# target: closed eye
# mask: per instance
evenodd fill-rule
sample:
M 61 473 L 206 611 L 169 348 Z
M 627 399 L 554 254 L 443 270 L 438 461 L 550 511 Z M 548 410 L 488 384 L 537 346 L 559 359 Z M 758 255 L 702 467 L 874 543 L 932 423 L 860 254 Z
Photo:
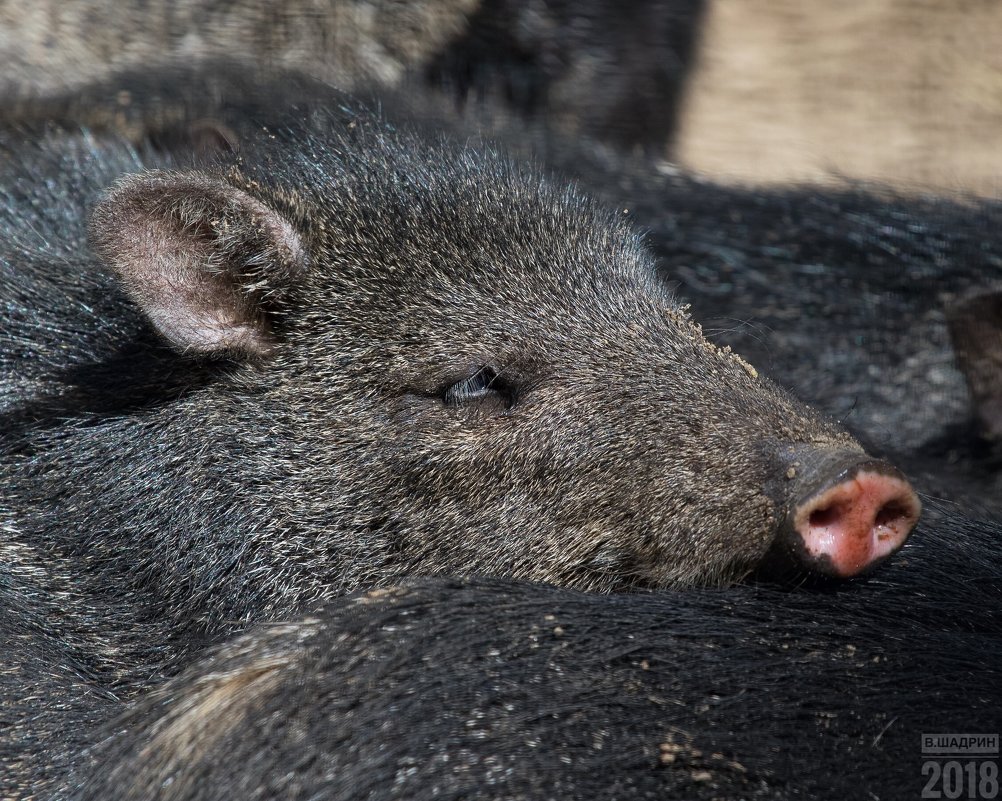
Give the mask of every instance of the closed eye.
M 493 398 L 504 402 L 505 408 L 510 408 L 514 401 L 514 395 L 511 388 L 501 377 L 500 373 L 492 367 L 484 365 L 468 377 L 449 386 L 443 394 L 443 400 L 446 405 L 452 407 L 462 407 L 480 401 Z

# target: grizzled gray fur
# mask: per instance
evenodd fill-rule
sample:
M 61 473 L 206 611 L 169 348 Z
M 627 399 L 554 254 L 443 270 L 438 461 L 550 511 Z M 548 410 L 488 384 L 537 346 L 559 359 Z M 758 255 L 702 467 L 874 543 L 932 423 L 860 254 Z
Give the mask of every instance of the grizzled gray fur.
M 43 306 L 48 348 L 27 385 L 0 375 L 10 395 L 0 468 L 20 537 L 58 563 L 68 562 L 92 591 L 135 604 L 140 617 L 213 631 L 414 573 L 488 573 L 599 590 L 731 582 L 760 566 L 803 488 L 799 479 L 834 454 L 866 458 L 851 437 L 783 393 L 737 356 L 713 346 L 659 282 L 639 236 L 612 212 L 491 152 L 422 141 L 343 101 L 322 131 L 275 127 L 219 168 L 152 171 L 124 177 L 96 207 L 91 223 L 92 252 L 79 245 L 80 221 L 53 213 L 40 245 L 7 246 L 11 322 L 0 334 L 0 351 L 17 352 L 32 337 L 30 307 Z M 19 222 L 26 208 L 73 203 L 16 179 L 2 225 L 13 243 L 29 241 Z M 76 170 L 85 175 L 107 157 L 83 154 Z

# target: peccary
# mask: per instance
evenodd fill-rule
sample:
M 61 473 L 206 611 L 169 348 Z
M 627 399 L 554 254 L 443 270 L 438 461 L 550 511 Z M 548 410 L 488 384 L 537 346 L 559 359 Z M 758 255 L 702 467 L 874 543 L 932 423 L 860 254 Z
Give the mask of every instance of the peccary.
M 608 143 L 665 154 L 681 112 L 681 100 L 695 56 L 706 0 L 645 0 L 624 5 L 610 0 L 591 0 L 587 2 L 503 0 L 485 0 L 470 16 L 467 28 L 429 61 L 424 70 L 428 85 L 450 89 L 464 103 L 472 105 L 471 100 L 512 109 L 531 122 L 539 120 L 564 135 L 589 136 Z M 488 118 L 498 114 L 488 109 Z
M 221 58 L 242 59 L 255 66 L 294 68 L 344 88 L 366 86 L 431 88 L 440 98 L 484 120 L 515 117 L 530 124 L 571 134 L 588 134 L 614 143 L 663 150 L 674 128 L 682 89 L 692 61 L 704 0 L 645 0 L 625 6 L 605 0 L 569 3 L 564 0 L 422 0 L 403 4 L 394 0 L 288 0 L 278 5 L 260 0 L 193 2 L 78 0 L 72 4 L 45 2 L 32 6 L 0 1 L 0 58 L 7 67 L 0 79 L 0 98 L 45 98 L 107 77 L 115 70 L 140 67 L 157 69 Z
M 182 799 L 553 798 L 578 799 L 917 798 L 932 777 L 919 735 L 935 732 L 996 732 L 1002 692 L 1002 580 L 998 526 L 974 523 L 938 509 L 932 536 L 916 535 L 898 560 L 866 583 L 827 593 L 782 592 L 762 586 L 657 595 L 600 597 L 540 586 L 490 582 L 424 581 L 340 600 L 321 614 L 293 623 L 262 625 L 208 656 L 107 727 L 76 773 L 77 799 Z M 997 785 L 997 755 L 974 760 L 970 794 L 990 798 Z
M 8 102 L 0 108 L 0 141 L 7 151 L 0 163 L 18 162 L 23 140 L 54 131 L 77 131 L 84 127 L 97 141 L 107 135 L 127 140 L 143 152 L 143 158 L 190 160 L 191 153 L 205 157 L 239 149 L 244 140 L 256 139 L 263 124 L 281 126 L 294 118 L 298 127 L 306 126 L 316 116 L 315 127 L 324 130 L 330 110 L 344 101 L 344 93 L 307 74 L 290 70 L 264 70 L 236 59 L 226 58 L 166 67 L 141 67 L 117 72 L 106 80 L 90 83 L 72 90 Z M 431 93 L 417 93 L 420 103 L 437 112 L 433 122 L 437 128 L 451 111 Z M 361 96 L 373 95 L 373 104 L 394 103 L 397 94 L 368 87 L 358 91 Z M 22 169 L 13 176 L 25 176 Z M 58 158 L 58 151 L 47 158 Z
M 896 469 L 868 457 L 848 434 L 783 393 L 735 354 L 712 346 L 660 283 L 640 239 L 620 217 L 492 152 L 429 142 L 390 126 L 342 97 L 325 118 L 271 125 L 219 167 L 145 172 L 122 179 L 93 210 L 89 251 L 79 210 L 104 162 L 122 163 L 103 146 L 74 150 L 64 180 L 49 183 L 33 166 L 53 161 L 27 144 L 9 169 L 2 270 L 7 315 L 0 337 L 5 369 L 17 373 L 23 354 L 31 380 L 0 376 L 10 391 L 0 471 L 22 539 L 78 573 L 79 585 L 136 605 L 138 619 L 167 621 L 172 630 L 225 631 L 339 592 L 396 581 L 407 574 L 476 572 L 603 590 L 731 582 L 758 568 L 847 577 L 875 566 L 901 545 L 918 515 L 919 501 Z M 41 333 L 31 317 L 43 308 Z
M 341 1 L 289 0 L 279 5 L 255 0 L 195 2 L 141 2 L 113 3 L 102 0 L 86 0 L 69 4 L 26 5 L 0 1 L 0 50 L 8 67 L 0 85 L 3 94 L 55 91 L 107 76 L 112 69 L 223 55 L 253 59 L 258 64 L 298 67 L 345 86 L 359 79 L 395 84 L 465 31 L 469 15 L 477 9 L 477 0 L 417 0 L 407 3 L 383 0 Z

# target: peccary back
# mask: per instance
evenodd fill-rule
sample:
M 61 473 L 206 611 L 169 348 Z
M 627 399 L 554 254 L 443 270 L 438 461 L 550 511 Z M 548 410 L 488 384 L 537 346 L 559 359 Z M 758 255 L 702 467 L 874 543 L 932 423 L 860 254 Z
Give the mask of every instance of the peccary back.
M 934 537 L 917 537 L 904 558 L 865 583 L 830 593 L 788 593 L 760 586 L 648 596 L 595 597 L 555 588 L 495 582 L 428 581 L 344 599 L 308 620 L 258 628 L 237 639 L 133 707 L 91 757 L 80 799 L 339 798 L 651 798 L 905 798 L 919 795 L 931 778 L 920 735 L 936 732 L 995 732 L 1002 695 L 998 655 L 1002 646 L 998 527 L 938 514 Z M 991 788 L 996 756 L 973 757 L 974 787 Z

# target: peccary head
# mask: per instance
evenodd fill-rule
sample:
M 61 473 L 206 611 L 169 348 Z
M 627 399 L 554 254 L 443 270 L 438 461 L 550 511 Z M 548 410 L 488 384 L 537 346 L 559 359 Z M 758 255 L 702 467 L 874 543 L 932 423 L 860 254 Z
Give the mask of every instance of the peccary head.
M 136 560 L 165 585 L 184 583 L 209 596 L 226 583 L 230 599 L 254 588 L 258 606 L 396 579 L 404 573 L 484 572 L 598 589 L 730 582 L 779 554 L 810 570 L 851 576 L 899 547 L 918 514 L 918 500 L 892 467 L 872 464 L 850 436 L 783 392 L 734 354 L 713 346 L 656 277 L 651 258 L 623 218 L 492 153 L 424 142 L 363 117 L 328 134 L 270 133 L 227 168 L 138 174 L 121 181 L 93 212 L 93 245 L 152 325 L 186 358 L 208 364 L 216 379 L 147 415 L 129 436 L 160 439 L 129 467 L 137 489 L 187 486 L 172 498 L 154 491 L 128 522 L 166 555 Z M 841 535 L 831 518 L 847 518 L 860 475 L 878 485 L 866 532 Z M 820 545 L 801 534 L 817 518 L 824 526 L 818 537 L 852 542 Z M 835 496 L 837 509 L 804 507 Z M 230 612 L 246 613 L 248 605 L 227 601 Z

